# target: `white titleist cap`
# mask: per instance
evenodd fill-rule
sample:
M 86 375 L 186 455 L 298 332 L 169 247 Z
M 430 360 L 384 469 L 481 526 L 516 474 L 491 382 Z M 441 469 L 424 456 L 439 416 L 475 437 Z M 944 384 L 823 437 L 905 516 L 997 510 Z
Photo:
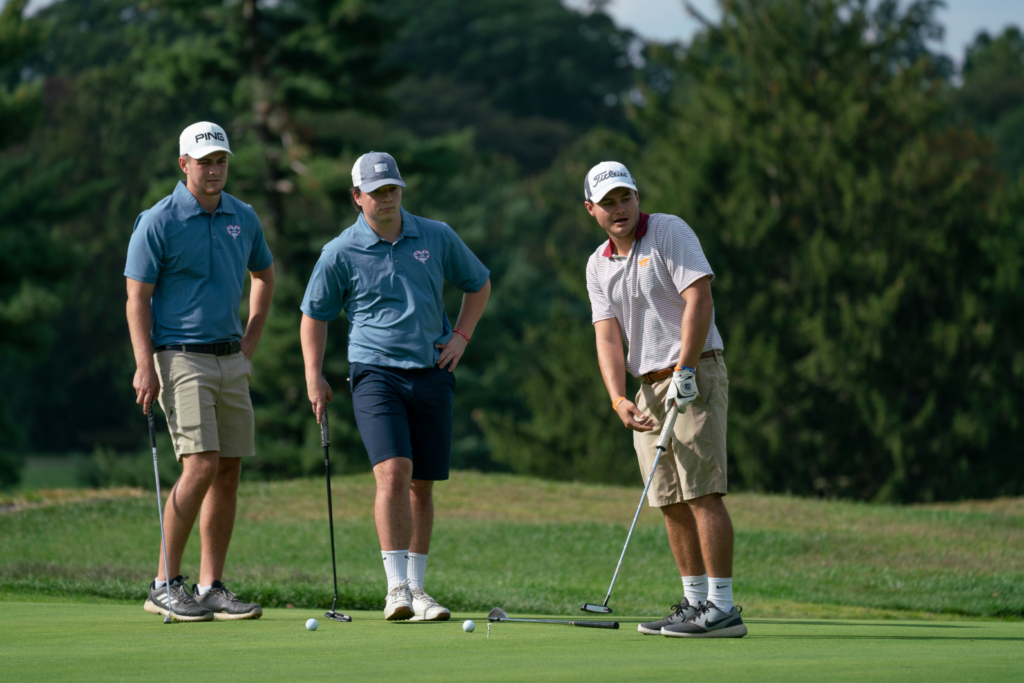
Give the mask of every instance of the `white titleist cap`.
M 179 140 L 179 156 L 187 155 L 195 159 L 200 159 L 216 151 L 223 151 L 231 154 L 228 139 L 224 129 L 213 123 L 204 121 L 192 124 L 181 133 Z
M 587 173 L 585 181 L 585 200 L 595 203 L 601 201 L 610 190 L 621 187 L 637 191 L 634 179 L 623 164 L 611 161 L 604 161 L 595 166 Z
M 352 185 L 363 192 L 371 192 L 385 185 L 395 185 L 405 188 L 406 184 L 402 179 L 395 160 L 390 154 L 371 151 L 358 158 L 352 167 Z

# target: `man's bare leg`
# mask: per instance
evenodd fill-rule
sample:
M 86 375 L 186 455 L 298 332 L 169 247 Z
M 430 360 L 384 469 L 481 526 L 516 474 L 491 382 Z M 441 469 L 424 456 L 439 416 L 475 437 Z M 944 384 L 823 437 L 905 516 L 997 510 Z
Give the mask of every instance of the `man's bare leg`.
M 701 542 L 696 521 L 693 512 L 687 503 L 677 503 L 660 508 L 665 518 L 666 528 L 670 545 L 681 576 L 699 576 L 707 573 L 701 547 Z
M 406 550 L 410 548 L 410 542 L 413 535 L 413 517 L 410 490 L 411 486 L 412 460 L 402 457 L 395 457 L 381 462 L 374 466 L 373 470 L 376 482 L 374 517 L 382 551 L 399 550 Z
M 200 577 L 199 586 L 211 586 L 214 580 L 223 580 L 223 573 L 236 515 L 238 486 L 241 467 L 241 458 L 220 458 L 216 475 L 206 494 L 202 504 L 200 515 L 200 528 L 202 548 Z
M 693 513 L 700 541 L 701 551 L 710 577 L 732 577 L 733 567 L 734 532 L 730 517 L 720 494 L 712 494 L 688 501 Z
M 186 455 L 182 457 L 183 470 L 176 484 L 172 489 L 164 511 L 164 524 L 166 537 L 168 570 L 173 578 L 180 574 L 182 556 L 197 515 L 207 493 L 217 474 L 219 457 L 219 453 L 215 451 Z M 163 581 L 169 580 L 164 574 L 164 565 L 162 555 L 158 560 L 158 580 Z
M 432 495 L 433 481 L 412 479 L 410 490 L 410 498 L 412 521 L 412 534 L 409 548 L 410 552 L 424 555 L 428 554 L 432 532 L 434 516 L 434 507 Z

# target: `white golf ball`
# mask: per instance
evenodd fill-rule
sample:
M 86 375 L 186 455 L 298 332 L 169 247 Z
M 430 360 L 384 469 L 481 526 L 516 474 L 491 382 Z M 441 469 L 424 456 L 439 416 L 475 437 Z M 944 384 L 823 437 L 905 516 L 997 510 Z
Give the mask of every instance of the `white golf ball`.
M 475 623 L 471 620 L 466 620 L 462 626 L 463 630 L 468 633 L 472 633 L 475 629 Z
M 318 627 L 318 623 L 316 619 L 311 618 L 306 621 L 305 626 L 309 631 L 315 631 Z

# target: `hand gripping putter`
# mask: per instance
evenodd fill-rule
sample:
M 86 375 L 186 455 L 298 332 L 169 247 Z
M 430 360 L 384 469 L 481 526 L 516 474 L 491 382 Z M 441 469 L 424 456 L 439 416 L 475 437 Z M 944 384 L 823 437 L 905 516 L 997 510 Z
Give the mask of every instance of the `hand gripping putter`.
M 580 607 L 581 611 L 605 614 L 610 614 L 613 610 L 607 606 L 632 534 L 658 465 L 661 455 L 668 447 L 676 419 L 680 411 L 671 406 L 667 406 L 668 417 L 663 427 L 657 447 L 656 457 L 642 494 L 609 588 L 603 603 L 600 605 L 585 603 Z
M 331 610 L 325 613 L 327 618 L 340 622 L 352 622 L 352 617 L 336 611 L 336 606 L 338 599 L 337 577 L 335 553 L 335 544 L 333 526 L 333 516 L 330 477 L 329 452 L 330 443 L 329 436 L 328 411 L 325 405 L 320 425 L 322 445 L 324 451 L 329 521 L 331 541 L 333 576 L 334 580 L 334 596 Z
M 147 415 L 149 433 L 152 451 L 154 468 L 159 520 L 161 532 L 161 543 L 165 572 L 165 577 L 167 596 L 167 607 L 168 611 L 163 622 L 168 625 L 172 620 L 171 614 L 172 606 L 170 590 L 170 586 L 171 578 L 169 574 L 167 556 L 162 509 L 162 502 L 161 498 L 155 430 L 155 420 L 152 405 L 150 405 Z

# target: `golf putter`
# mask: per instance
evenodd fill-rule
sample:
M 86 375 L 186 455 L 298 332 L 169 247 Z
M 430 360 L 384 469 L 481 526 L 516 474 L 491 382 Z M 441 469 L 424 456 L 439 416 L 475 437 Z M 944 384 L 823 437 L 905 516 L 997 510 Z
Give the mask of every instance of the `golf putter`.
M 338 596 L 334 533 L 333 528 L 333 516 L 329 458 L 329 434 L 328 411 L 325 405 L 320 425 L 322 445 L 324 449 L 328 507 L 332 557 L 332 566 L 334 582 L 334 595 L 331 610 L 324 614 L 328 618 L 340 622 L 352 622 L 352 617 L 336 611 Z
M 151 403 L 147 415 L 149 433 L 152 451 L 158 507 L 158 514 L 160 523 L 161 535 L 161 542 L 165 572 L 165 578 L 167 594 L 167 602 L 168 612 L 165 616 L 164 623 L 168 624 L 172 622 L 171 614 L 172 604 L 170 590 L 170 584 L 171 578 L 169 574 L 162 508 L 161 492 L 160 488 L 157 451 L 156 445 L 155 426 L 155 420 Z
M 631 538 L 641 510 L 651 484 L 662 453 L 667 450 L 676 419 L 680 411 L 673 409 L 668 409 L 669 416 L 663 427 L 657 447 L 656 457 L 648 477 L 616 568 L 604 602 L 600 605 L 585 603 L 580 607 L 581 611 L 605 614 L 610 614 L 613 610 L 607 606 Z
M 559 624 L 569 625 L 579 627 L 583 627 L 609 629 L 619 629 L 619 622 L 577 621 L 548 620 L 544 619 L 530 619 L 510 618 L 503 609 L 496 607 L 489 613 L 488 618 L 489 622 L 517 622 L 536 623 Z

